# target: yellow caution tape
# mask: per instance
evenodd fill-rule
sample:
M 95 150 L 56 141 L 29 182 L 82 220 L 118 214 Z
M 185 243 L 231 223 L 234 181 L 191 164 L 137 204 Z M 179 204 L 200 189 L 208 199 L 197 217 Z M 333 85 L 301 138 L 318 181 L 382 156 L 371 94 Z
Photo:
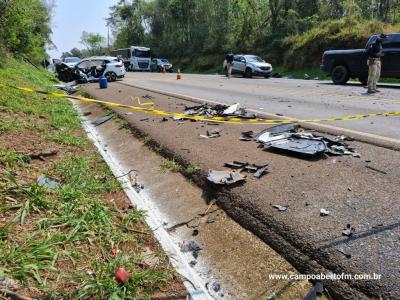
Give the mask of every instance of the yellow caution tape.
M 23 87 L 17 87 L 9 85 L 0 84 L 0 87 L 7 87 L 17 89 L 24 92 L 31 93 L 38 93 L 60 98 L 68 99 L 69 98 L 90 103 L 95 103 L 111 107 L 117 107 L 154 115 L 158 115 L 166 117 L 174 117 L 199 121 L 209 121 L 221 123 L 240 124 L 265 124 L 288 123 L 324 122 L 346 121 L 363 119 L 371 117 L 381 117 L 400 116 L 400 112 L 392 112 L 374 113 L 362 115 L 355 115 L 338 117 L 328 118 L 306 119 L 286 119 L 282 120 L 264 119 L 245 119 L 238 117 L 215 117 L 193 116 L 180 113 L 173 113 L 154 109 L 154 102 L 149 102 L 141 103 L 138 97 L 131 99 L 133 100 L 137 100 L 138 104 L 142 106 L 146 106 L 151 105 L 151 108 L 140 107 L 115 103 L 82 97 L 63 94 L 59 93 L 49 92 Z
M 137 101 L 139 105 L 144 106 L 150 106 L 152 110 L 153 109 L 154 109 L 155 102 L 145 102 L 143 103 L 141 102 L 139 97 L 132 97 L 130 98 L 134 101 Z

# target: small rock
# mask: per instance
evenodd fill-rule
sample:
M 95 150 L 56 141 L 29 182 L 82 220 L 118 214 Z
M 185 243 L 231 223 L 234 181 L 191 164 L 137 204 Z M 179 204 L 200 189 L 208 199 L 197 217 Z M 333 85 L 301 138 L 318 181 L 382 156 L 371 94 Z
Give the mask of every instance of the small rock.
M 212 285 L 212 288 L 214 292 L 216 292 L 220 291 L 221 287 L 219 283 L 218 282 L 214 282 Z
M 210 224 L 215 222 L 215 219 L 213 217 L 209 216 L 207 220 L 207 223 Z
M 352 225 L 348 224 L 347 223 L 346 230 L 345 228 L 342 232 L 342 235 L 346 236 L 351 237 L 355 231 L 355 229 L 350 226 Z
M 197 236 L 199 234 L 199 230 L 198 229 L 194 229 L 192 232 L 192 236 Z

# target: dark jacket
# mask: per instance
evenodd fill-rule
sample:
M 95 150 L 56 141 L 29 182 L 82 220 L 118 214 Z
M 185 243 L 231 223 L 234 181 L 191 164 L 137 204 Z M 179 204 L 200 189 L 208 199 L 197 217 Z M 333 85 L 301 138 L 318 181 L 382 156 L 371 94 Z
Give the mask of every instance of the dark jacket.
M 367 53 L 368 57 L 373 58 L 379 58 L 379 56 L 377 54 L 382 51 L 382 40 L 378 38 L 377 38 L 368 46 Z
M 234 55 L 232 54 L 227 54 L 225 58 L 227 63 L 233 63 L 234 57 Z

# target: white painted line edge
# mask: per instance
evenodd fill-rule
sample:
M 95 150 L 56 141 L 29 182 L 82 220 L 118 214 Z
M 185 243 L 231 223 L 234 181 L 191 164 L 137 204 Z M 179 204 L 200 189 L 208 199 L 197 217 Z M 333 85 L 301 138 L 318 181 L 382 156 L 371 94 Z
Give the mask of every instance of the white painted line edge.
M 82 120 L 82 125 L 87 134 L 88 137 L 93 143 L 114 175 L 118 178 L 124 191 L 131 202 L 138 210 L 145 210 L 146 212 L 145 221 L 164 250 L 167 254 L 172 264 L 178 273 L 182 275 L 184 279 L 184 284 L 189 293 L 190 299 L 197 300 L 209 300 L 213 299 L 205 288 L 201 279 L 187 262 L 181 252 L 179 248 L 173 241 L 168 233 L 164 228 L 161 220 L 157 216 L 154 210 L 145 198 L 138 194 L 131 185 L 129 179 L 129 175 L 121 176 L 125 174 L 124 171 L 119 168 L 119 163 L 112 154 L 110 150 L 105 151 L 101 145 L 97 137 L 99 135 L 96 129 L 82 114 L 78 105 L 72 101 L 76 109 L 80 112 Z

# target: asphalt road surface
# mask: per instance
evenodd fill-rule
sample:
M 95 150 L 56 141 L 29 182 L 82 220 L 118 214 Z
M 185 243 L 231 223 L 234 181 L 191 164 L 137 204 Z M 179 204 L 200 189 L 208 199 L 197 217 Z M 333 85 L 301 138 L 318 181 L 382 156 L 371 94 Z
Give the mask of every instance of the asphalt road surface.
M 394 111 L 400 111 L 400 88 L 392 85 L 384 85 L 380 87 L 381 92 L 370 96 L 361 84 L 348 84 L 344 86 L 337 86 L 328 81 L 285 79 L 274 79 L 255 78 L 249 79 L 238 77 L 228 79 L 221 75 L 204 75 L 182 74 L 182 80 L 176 80 L 176 74 L 144 73 L 127 73 L 124 83 L 200 98 L 212 100 L 228 104 L 240 103 L 246 107 L 265 112 L 284 115 L 290 117 L 302 119 L 323 118 Z M 379 117 L 360 120 L 329 122 L 324 123 L 330 125 L 391 138 L 400 139 L 400 117 Z

